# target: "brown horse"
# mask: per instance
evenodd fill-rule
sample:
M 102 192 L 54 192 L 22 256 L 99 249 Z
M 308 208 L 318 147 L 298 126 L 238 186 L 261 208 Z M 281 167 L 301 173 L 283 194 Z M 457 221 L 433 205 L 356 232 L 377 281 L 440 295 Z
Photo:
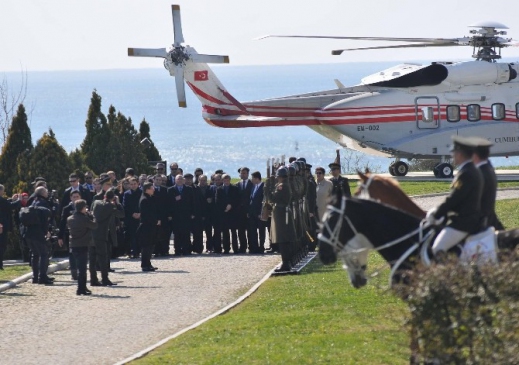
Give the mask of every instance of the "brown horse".
M 402 191 L 397 181 L 392 178 L 371 174 L 368 170 L 364 173 L 357 171 L 358 175 L 361 181 L 357 190 L 354 195 L 358 197 L 372 199 L 391 206 L 408 213 L 421 219 L 425 218 L 426 214 L 409 196 Z M 519 243 L 519 228 L 514 229 L 499 231 L 497 238 L 498 249 L 514 249 Z

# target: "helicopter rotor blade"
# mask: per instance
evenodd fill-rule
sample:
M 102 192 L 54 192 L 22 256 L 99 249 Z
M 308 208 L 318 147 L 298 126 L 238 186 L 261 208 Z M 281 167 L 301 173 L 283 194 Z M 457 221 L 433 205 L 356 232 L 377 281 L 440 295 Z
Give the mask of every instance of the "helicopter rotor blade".
M 191 60 L 198 63 L 229 63 L 229 56 L 214 55 L 196 54 L 192 54 L 191 56 Z
M 185 87 L 184 78 L 184 68 L 182 64 L 180 64 L 175 66 L 174 75 L 175 73 L 175 80 L 177 97 L 179 105 L 179 107 L 183 107 L 184 108 L 187 106 L 186 101 Z
M 167 56 L 167 52 L 165 48 L 154 49 L 144 48 L 128 48 L 128 56 L 145 57 L 155 57 L 166 58 Z
M 385 49 L 406 48 L 410 48 L 433 47 L 441 47 L 458 46 L 462 46 L 462 44 L 452 44 L 448 43 L 444 44 L 424 43 L 420 43 L 422 44 L 399 45 L 391 46 L 377 46 L 373 47 L 353 48 L 348 49 L 334 50 L 332 51 L 332 55 L 340 55 L 345 51 L 371 50 L 378 49 Z
M 174 46 L 177 47 L 184 43 L 184 39 L 182 31 L 181 19 L 180 12 L 180 6 L 178 5 L 172 5 L 173 30 L 174 34 Z
M 325 39 L 337 39 L 354 40 L 385 41 L 404 42 L 435 43 L 452 43 L 461 41 L 459 38 L 407 38 L 385 37 L 361 37 L 339 36 L 324 36 L 302 35 L 266 35 L 255 38 L 255 40 L 262 40 L 268 38 L 302 38 Z

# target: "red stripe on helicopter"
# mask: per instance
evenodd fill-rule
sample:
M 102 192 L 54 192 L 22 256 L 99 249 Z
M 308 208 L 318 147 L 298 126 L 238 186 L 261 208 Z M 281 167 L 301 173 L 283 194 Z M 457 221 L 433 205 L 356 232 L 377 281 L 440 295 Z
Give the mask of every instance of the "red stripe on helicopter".
M 193 92 L 203 98 L 211 102 L 222 105 L 232 105 L 216 98 L 204 92 L 195 86 L 191 83 L 187 81 L 186 82 Z

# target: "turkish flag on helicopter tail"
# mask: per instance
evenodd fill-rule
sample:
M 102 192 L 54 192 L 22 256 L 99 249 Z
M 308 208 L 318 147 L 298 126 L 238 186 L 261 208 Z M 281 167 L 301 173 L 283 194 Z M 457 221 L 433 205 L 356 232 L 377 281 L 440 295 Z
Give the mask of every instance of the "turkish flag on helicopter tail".
M 202 71 L 195 71 L 194 74 L 194 80 L 197 81 L 207 81 L 208 79 L 208 71 L 206 70 Z

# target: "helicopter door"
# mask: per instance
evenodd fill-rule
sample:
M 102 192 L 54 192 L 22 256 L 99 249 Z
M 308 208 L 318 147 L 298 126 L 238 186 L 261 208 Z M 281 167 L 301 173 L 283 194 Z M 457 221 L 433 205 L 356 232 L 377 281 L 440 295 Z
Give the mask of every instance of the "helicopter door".
M 440 110 L 439 99 L 436 97 L 420 97 L 415 99 L 415 111 L 417 126 L 418 129 L 435 129 L 439 127 L 440 114 Z

